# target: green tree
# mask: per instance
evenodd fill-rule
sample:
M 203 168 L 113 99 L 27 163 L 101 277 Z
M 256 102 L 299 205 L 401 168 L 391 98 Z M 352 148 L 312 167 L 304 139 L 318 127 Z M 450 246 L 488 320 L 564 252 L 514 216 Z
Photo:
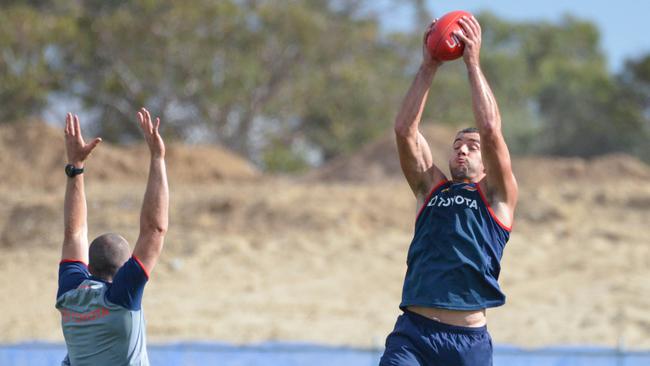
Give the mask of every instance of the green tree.
M 592 23 L 567 16 L 557 23 L 544 22 L 507 22 L 487 12 L 478 15 L 483 29 L 482 63 L 486 74 L 499 101 L 507 136 L 511 141 L 511 145 L 516 153 L 543 153 L 548 154 L 590 156 L 614 151 L 637 152 L 635 147 L 641 145 L 639 132 L 644 129 L 640 106 L 626 97 L 626 90 L 606 68 L 606 60 L 599 47 L 600 37 L 598 30 Z M 459 85 L 448 81 L 444 88 L 446 93 L 464 101 L 469 101 L 469 96 L 458 94 Z M 461 105 L 453 106 L 453 100 L 448 100 L 450 115 L 454 110 L 472 116 Z
M 14 122 L 32 116 L 38 116 L 45 107 L 51 92 L 59 90 L 63 87 L 63 75 L 66 65 L 62 64 L 56 46 L 69 40 L 72 35 L 71 25 L 68 21 L 39 10 L 38 6 L 43 6 L 42 1 L 8 1 L 0 5 L 0 102 L 3 106 L 0 110 L 0 123 Z
M 163 118 L 165 133 L 183 140 L 220 143 L 270 169 L 299 170 L 341 154 L 349 153 L 388 130 L 421 57 L 421 36 L 426 24 L 391 34 L 382 29 L 379 15 L 372 11 L 373 2 L 366 0 L 338 1 L 182 0 L 10 0 L 0 4 L 0 104 L 0 123 L 41 114 L 53 97 L 79 101 L 90 111 L 85 119 L 99 134 L 111 141 L 128 141 L 138 135 L 132 113 L 144 104 Z M 566 15 L 560 22 L 511 22 L 486 12 L 477 15 L 483 27 L 482 66 L 499 102 L 507 137 L 514 153 L 531 152 L 589 156 L 611 151 L 625 151 L 648 157 L 649 57 L 629 61 L 622 75 L 610 75 L 599 47 L 600 37 L 595 25 Z M 444 64 L 436 77 L 424 119 L 464 126 L 472 122 L 471 98 L 464 65 L 460 60 Z M 422 0 L 411 0 L 406 4 L 414 9 L 414 24 L 429 22 L 429 14 Z
M 81 2 L 73 9 L 77 23 L 78 41 L 64 48 L 70 79 L 75 81 L 69 92 L 95 111 L 101 133 L 110 140 L 125 140 L 138 133 L 131 122 L 132 111 L 141 105 L 148 105 L 166 120 L 166 131 L 182 138 L 219 142 L 247 156 L 259 159 L 279 146 L 272 141 L 284 140 L 284 148 L 300 141 L 319 151 L 326 158 L 348 151 L 380 133 L 392 120 L 389 100 L 397 93 L 394 85 L 400 82 L 403 60 L 390 40 L 382 37 L 377 17 L 361 10 L 362 1 L 339 3 L 332 1 L 218 1 L 198 0 L 190 4 L 179 0 L 106 2 L 97 0 Z
M 618 77 L 622 90 L 622 99 L 624 99 L 627 105 L 632 104 L 638 109 L 642 110 L 640 118 L 643 120 L 643 127 L 637 130 L 638 142 L 633 148 L 635 152 L 646 160 L 650 162 L 650 145 L 648 141 L 650 138 L 650 52 L 635 59 L 631 59 L 626 61 L 624 69 Z

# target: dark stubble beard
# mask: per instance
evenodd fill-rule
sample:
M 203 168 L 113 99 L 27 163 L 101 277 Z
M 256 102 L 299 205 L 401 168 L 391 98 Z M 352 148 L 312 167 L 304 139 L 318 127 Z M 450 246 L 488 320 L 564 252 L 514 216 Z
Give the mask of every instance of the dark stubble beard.
M 466 180 L 471 178 L 470 176 L 471 172 L 470 171 L 470 167 L 465 165 L 461 165 L 454 168 L 450 167 L 450 171 L 453 180 Z

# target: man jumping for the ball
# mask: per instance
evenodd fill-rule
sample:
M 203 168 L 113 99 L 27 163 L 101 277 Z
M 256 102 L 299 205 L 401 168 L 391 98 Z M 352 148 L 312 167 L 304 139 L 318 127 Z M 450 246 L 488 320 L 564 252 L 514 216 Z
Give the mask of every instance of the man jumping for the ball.
M 464 32 L 454 33 L 465 45 L 463 57 L 467 70 L 471 89 L 473 110 L 477 128 L 467 128 L 457 133 L 449 161 L 451 180 L 447 180 L 443 172 L 433 164 L 430 148 L 418 129 L 430 85 L 441 62 L 433 58 L 425 45 L 423 61 L 394 122 L 401 167 L 408 183 L 416 197 L 418 209 L 415 226 L 415 233 L 408 252 L 406 273 L 400 307 L 404 313 L 398 317 L 394 330 L 387 338 L 385 351 L 379 365 L 402 365 L 484 366 L 492 364 L 492 343 L 486 327 L 486 308 L 503 305 L 506 299 L 497 282 L 503 250 L 509 236 L 518 194 L 517 184 L 512 171 L 509 152 L 501 132 L 501 120 L 496 101 L 480 67 L 481 28 L 474 17 L 462 17 L 459 22 Z M 425 41 L 433 26 L 434 21 L 425 34 Z
M 78 366 L 85 365 L 149 365 L 146 347 L 145 323 L 141 305 L 144 287 L 160 255 L 168 225 L 168 188 L 164 158 L 165 147 L 159 132 L 160 119 L 153 123 L 149 112 L 144 108 L 136 114 L 150 151 L 149 177 L 140 216 L 140 232 L 132 255 L 126 240 L 117 234 L 110 233 L 99 236 L 88 247 L 87 230 L 87 210 L 84 189 L 84 161 L 102 140 L 98 138 L 86 144 L 82 137 L 78 117 L 68 114 L 66 120 L 65 141 L 68 163 L 66 167 L 67 181 L 64 206 L 64 222 L 65 228 L 56 305 L 62 316 L 62 326 L 68 354 L 62 364 Z

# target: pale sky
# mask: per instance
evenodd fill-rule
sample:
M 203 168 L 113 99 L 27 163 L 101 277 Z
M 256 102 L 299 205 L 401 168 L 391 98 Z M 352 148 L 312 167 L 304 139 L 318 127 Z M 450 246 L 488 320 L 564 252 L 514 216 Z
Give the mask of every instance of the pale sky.
M 598 26 L 601 36 L 601 50 L 605 51 L 608 61 L 609 69 L 615 72 L 620 70 L 625 59 L 650 53 L 650 35 L 648 31 L 648 17 L 650 17 L 650 0 L 592 0 L 552 0 L 536 1 L 514 0 L 459 0 L 439 1 L 427 0 L 429 11 L 436 16 L 455 10 L 466 10 L 477 14 L 482 10 L 488 10 L 503 18 L 514 21 L 539 20 L 557 22 L 567 13 L 582 19 L 591 21 Z M 414 18 L 406 8 L 401 9 L 396 0 L 378 0 L 378 5 L 382 12 L 382 17 L 386 23 L 387 27 L 399 29 L 412 27 Z

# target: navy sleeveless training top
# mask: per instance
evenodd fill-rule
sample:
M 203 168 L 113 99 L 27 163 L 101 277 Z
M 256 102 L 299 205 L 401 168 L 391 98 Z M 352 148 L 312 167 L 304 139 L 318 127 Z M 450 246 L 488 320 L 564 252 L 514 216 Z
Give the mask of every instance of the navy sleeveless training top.
M 459 310 L 476 310 L 504 305 L 506 296 L 501 292 L 498 282 L 502 254 L 510 233 L 510 229 L 498 221 L 477 183 L 454 183 L 446 180 L 434 187 L 417 216 L 414 236 L 409 248 L 407 259 L 407 271 L 404 283 L 400 308 L 404 309 L 409 306 L 421 306 Z

